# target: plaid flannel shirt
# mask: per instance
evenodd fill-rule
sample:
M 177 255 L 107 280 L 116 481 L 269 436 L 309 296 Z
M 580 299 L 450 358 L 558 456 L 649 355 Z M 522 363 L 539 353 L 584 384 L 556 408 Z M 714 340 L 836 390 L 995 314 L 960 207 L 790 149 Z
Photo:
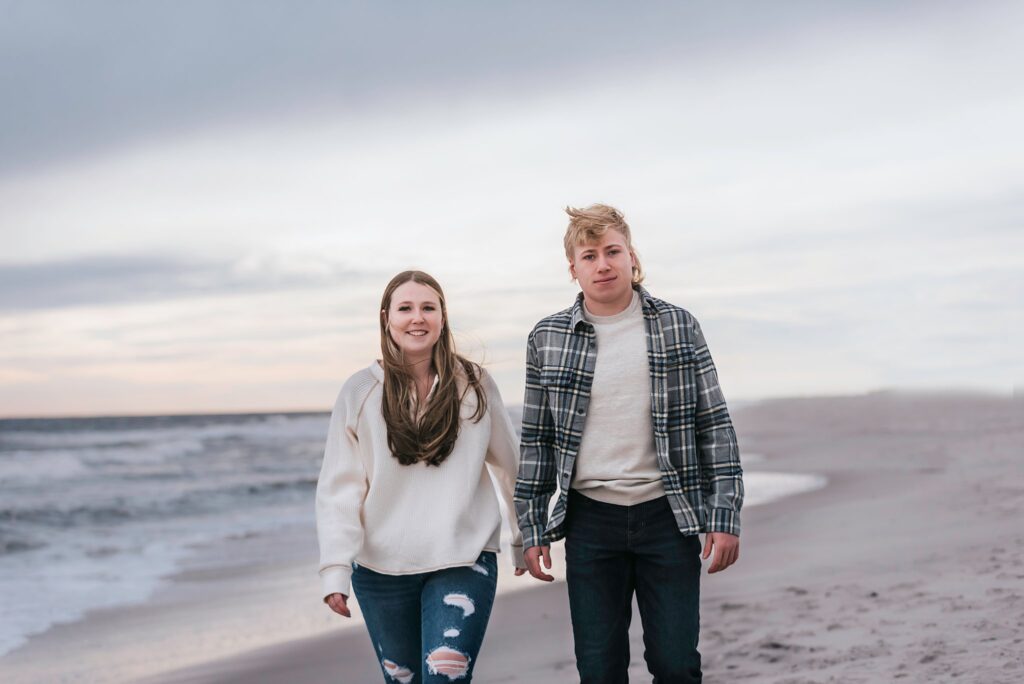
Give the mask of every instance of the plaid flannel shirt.
M 651 296 L 643 287 L 634 286 L 640 294 L 645 327 L 651 385 L 651 410 L 657 458 L 667 499 L 683 535 L 709 531 L 739 535 L 743 487 L 738 444 L 709 350 L 697 321 L 688 311 Z M 521 439 L 521 459 L 515 494 L 515 506 L 525 548 L 549 544 L 563 537 L 568 494 L 585 424 L 598 349 L 594 327 L 583 317 L 583 296 L 581 292 L 572 307 L 541 320 L 528 336 L 525 395 Z M 549 518 L 550 499 L 558 489 L 559 494 Z

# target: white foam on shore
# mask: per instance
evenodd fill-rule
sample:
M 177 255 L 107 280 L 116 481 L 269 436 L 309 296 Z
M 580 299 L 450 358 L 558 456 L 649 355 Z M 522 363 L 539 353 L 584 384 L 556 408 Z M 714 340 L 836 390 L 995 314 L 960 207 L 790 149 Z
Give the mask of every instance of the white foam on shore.
M 102 529 L 69 529 L 53 533 L 48 546 L 0 557 L 5 582 L 0 596 L 4 606 L 4 620 L 0 622 L 0 658 L 56 625 L 76 622 L 92 611 L 145 603 L 166 582 L 197 549 L 218 545 L 238 533 L 272 536 L 310 514 L 305 506 L 276 508 L 277 517 L 252 518 L 249 511 L 242 510 L 229 515 L 222 512 L 213 516 L 144 521 L 112 534 Z M 232 558 L 224 557 L 223 564 L 231 564 Z
M 110 575 L 109 561 L 100 547 L 95 557 L 84 555 L 70 560 L 53 547 L 30 551 L 15 558 L 5 569 L 13 575 L 6 578 L 4 620 L 0 629 L 0 657 L 25 643 L 30 636 L 42 633 L 54 625 L 73 622 L 82 618 L 89 611 L 144 602 L 156 590 L 162 579 L 188 552 L 184 546 L 171 546 L 157 541 L 142 545 L 133 553 L 116 553 L 119 570 L 117 577 Z M 40 609 L 38 596 L 46 596 L 49 602 Z M 116 592 L 110 590 L 116 585 Z
M 744 509 L 751 507 L 768 503 L 790 496 L 819 489 L 827 485 L 827 480 L 824 476 L 808 474 L 767 472 L 744 473 L 745 500 Z

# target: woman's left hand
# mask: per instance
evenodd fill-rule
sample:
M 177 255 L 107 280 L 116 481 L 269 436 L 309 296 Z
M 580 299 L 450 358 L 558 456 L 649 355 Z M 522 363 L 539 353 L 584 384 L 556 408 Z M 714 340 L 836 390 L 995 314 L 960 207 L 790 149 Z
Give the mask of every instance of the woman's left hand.
M 334 593 L 325 598 L 325 602 L 333 611 L 345 617 L 351 617 L 350 609 L 347 606 L 347 597 L 340 593 Z

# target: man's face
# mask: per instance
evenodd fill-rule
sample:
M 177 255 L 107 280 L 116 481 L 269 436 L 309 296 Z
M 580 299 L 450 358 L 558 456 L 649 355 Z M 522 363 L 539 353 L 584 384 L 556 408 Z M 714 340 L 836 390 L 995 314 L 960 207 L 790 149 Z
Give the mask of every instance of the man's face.
M 598 242 L 575 246 L 569 268 L 571 274 L 579 283 L 583 291 L 586 302 L 593 312 L 599 315 L 606 315 L 625 309 L 632 297 L 632 273 L 634 262 L 632 254 L 627 246 L 625 237 L 617 230 L 609 229 Z M 596 305 L 602 311 L 595 310 Z

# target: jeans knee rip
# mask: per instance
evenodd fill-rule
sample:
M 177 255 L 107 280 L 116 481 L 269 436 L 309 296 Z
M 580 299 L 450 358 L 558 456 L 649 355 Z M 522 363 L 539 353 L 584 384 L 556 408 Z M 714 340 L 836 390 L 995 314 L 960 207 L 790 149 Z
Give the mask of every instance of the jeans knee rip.
M 386 674 L 393 679 L 401 684 L 408 684 L 412 681 L 414 674 L 408 667 L 402 666 L 388 659 L 384 658 L 381 662 Z
M 430 674 L 447 676 L 449 680 L 456 680 L 468 675 L 470 658 L 465 654 L 446 646 L 439 646 L 427 655 L 426 661 Z

